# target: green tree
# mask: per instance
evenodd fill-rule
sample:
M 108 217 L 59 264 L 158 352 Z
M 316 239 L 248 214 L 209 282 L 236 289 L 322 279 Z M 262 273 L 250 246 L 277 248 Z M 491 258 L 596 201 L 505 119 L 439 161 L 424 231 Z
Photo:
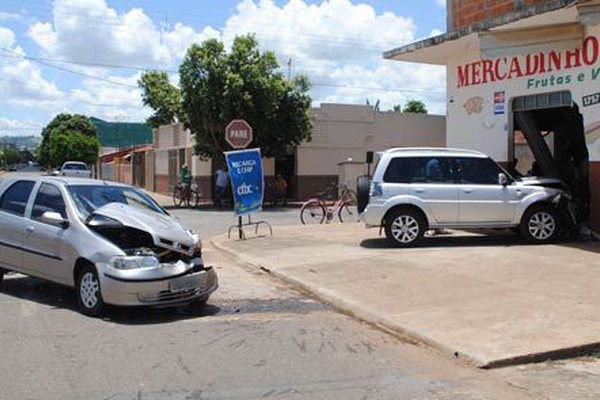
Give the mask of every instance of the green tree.
M 407 103 L 402 110 L 402 112 L 407 113 L 416 113 L 427 114 L 428 112 L 426 108 L 425 103 L 419 100 L 413 100 L 415 99 L 408 101 Z
M 62 165 L 66 161 L 72 160 L 85 162 L 86 164 L 91 165 L 96 163 L 100 146 L 98 139 L 94 136 L 89 136 L 77 131 L 60 131 L 50 135 L 49 146 L 51 165 L 56 166 Z
M 97 137 L 97 129 L 86 116 L 77 114 L 58 114 L 42 131 L 42 141 L 38 153 L 38 162 L 46 167 L 51 166 L 60 166 L 64 161 L 71 160 L 82 161 L 92 165 L 97 161 L 100 144 Z M 57 146 L 73 146 L 73 149 L 67 148 L 57 148 Z
M 22 160 L 21 154 L 18 150 L 11 148 L 6 148 L 3 150 L 4 156 L 4 160 L 7 166 L 8 165 L 13 165 L 21 162 Z
M 162 125 L 166 125 L 174 122 L 178 120 L 181 114 L 181 95 L 180 90 L 169 82 L 169 78 L 166 72 L 162 71 L 148 71 L 143 73 L 138 83 L 139 86 L 142 90 L 142 98 L 143 104 L 155 110 L 154 114 L 147 119 L 147 123 L 153 128 L 157 128 Z
M 151 104 L 149 100 L 144 102 L 155 110 L 155 116 L 165 116 L 164 121 L 180 120 L 191 131 L 195 138 L 194 152 L 204 158 L 214 158 L 219 163 L 223 162 L 223 151 L 230 149 L 224 138 L 225 127 L 232 119 L 245 119 L 253 128 L 253 146 L 260 147 L 262 154 L 268 157 L 283 155 L 289 148 L 309 139 L 311 132 L 309 82 L 303 75 L 287 81 L 280 71 L 274 52 L 259 52 L 257 41 L 253 35 L 235 37 L 231 51 L 227 53 L 223 44 L 214 38 L 199 45 L 191 45 L 179 69 L 181 105 L 177 110 L 164 100 Z M 175 91 L 167 88 L 170 84 L 165 74 L 156 79 L 156 72 L 145 72 L 139 82 L 146 99 L 175 98 Z M 163 96 L 167 91 L 171 95 Z
M 397 104 L 393 106 L 392 111 L 395 112 L 400 112 L 398 113 L 402 112 L 402 108 L 400 104 Z

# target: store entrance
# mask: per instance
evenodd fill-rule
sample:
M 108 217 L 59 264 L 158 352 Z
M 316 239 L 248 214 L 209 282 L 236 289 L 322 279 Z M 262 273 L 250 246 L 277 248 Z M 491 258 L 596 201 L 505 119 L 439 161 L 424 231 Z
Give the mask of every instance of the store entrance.
M 531 156 L 529 168 L 525 174 L 558 178 L 567 185 L 577 205 L 577 222 L 587 221 L 589 217 L 590 199 L 589 176 L 589 157 L 585 139 L 583 118 L 576 103 L 572 101 L 570 91 L 559 92 L 515 98 L 512 104 L 514 133 L 513 138 L 513 154 L 518 166 L 525 159 L 528 151 Z M 522 165 L 518 172 L 525 172 Z M 523 150 L 522 146 L 528 147 Z

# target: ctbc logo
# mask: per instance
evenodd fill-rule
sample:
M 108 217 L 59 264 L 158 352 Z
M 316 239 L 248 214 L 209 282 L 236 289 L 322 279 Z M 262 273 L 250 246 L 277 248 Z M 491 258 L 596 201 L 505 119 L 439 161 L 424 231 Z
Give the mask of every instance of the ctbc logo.
M 253 134 L 252 127 L 244 120 L 240 119 L 236 119 L 231 121 L 227 126 L 225 130 L 225 138 L 232 148 L 237 149 L 241 149 L 245 148 L 252 142 L 253 138 Z

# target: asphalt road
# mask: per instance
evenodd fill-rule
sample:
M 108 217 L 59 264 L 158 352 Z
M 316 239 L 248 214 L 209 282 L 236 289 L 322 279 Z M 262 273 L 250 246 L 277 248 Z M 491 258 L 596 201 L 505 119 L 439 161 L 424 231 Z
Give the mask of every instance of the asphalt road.
M 598 399 L 598 363 L 591 359 L 562 361 L 488 371 L 478 370 L 443 357 L 429 349 L 414 345 L 341 313 L 261 271 L 252 271 L 235 263 L 210 246 L 208 237 L 228 231 L 228 227 L 237 222 L 231 211 L 178 209 L 170 212 L 205 237 L 205 263 L 215 266 L 222 285 L 202 311 L 196 315 L 184 307 L 161 309 L 137 308 L 112 308 L 104 319 L 87 318 L 78 312 L 73 291 L 54 284 L 16 274 L 8 275 L 0 289 L 0 319 L 0 400 L 27 399 L 259 399 L 514 399 L 529 398 L 552 399 Z M 277 226 L 299 223 L 298 209 L 267 210 L 259 219 L 269 221 L 277 235 Z
M 495 380 L 486 373 L 442 358 L 428 350 L 408 344 L 345 315 L 341 314 L 261 272 L 251 272 L 235 264 L 209 247 L 204 258 L 216 267 L 223 285 L 199 316 L 191 313 L 186 308 L 154 309 L 114 308 L 104 319 L 88 318 L 77 312 L 73 292 L 62 287 L 19 275 L 9 275 L 0 291 L 0 314 L 3 320 L 0 326 L 0 399 L 251 399 L 262 398 L 285 399 L 512 399 L 525 398 L 522 391 Z
M 232 210 L 228 209 L 208 209 L 204 210 L 192 209 L 169 209 L 168 212 L 177 218 L 185 225 L 199 232 L 203 238 L 209 238 L 219 234 L 228 233 L 230 227 L 232 227 L 230 232 L 233 239 L 238 237 L 238 228 L 237 230 L 238 219 Z M 251 220 L 254 222 L 263 221 L 269 224 L 274 230 L 274 234 L 276 234 L 276 227 L 296 224 L 300 224 L 299 212 L 298 208 L 269 208 L 258 214 L 252 215 Z M 269 235 L 270 233 L 268 225 L 261 223 L 258 227 L 258 235 Z M 255 236 L 256 225 L 243 227 L 248 236 Z M 248 219 L 244 216 L 243 223 L 247 223 Z

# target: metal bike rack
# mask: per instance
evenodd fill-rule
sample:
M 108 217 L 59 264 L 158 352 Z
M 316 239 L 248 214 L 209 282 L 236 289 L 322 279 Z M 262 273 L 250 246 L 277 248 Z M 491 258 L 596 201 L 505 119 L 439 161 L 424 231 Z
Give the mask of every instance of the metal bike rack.
M 272 228 L 270 224 L 266 221 L 262 220 L 260 221 L 252 222 L 250 213 L 247 215 L 248 219 L 246 223 L 242 223 L 242 216 L 238 216 L 238 224 L 230 226 L 228 230 L 228 240 L 231 236 L 231 230 L 234 228 L 238 228 L 239 236 L 239 240 L 247 240 L 244 232 L 243 227 L 250 226 L 255 226 L 255 235 L 257 235 L 260 224 L 264 224 L 269 227 L 270 236 L 274 235 L 273 234 Z

